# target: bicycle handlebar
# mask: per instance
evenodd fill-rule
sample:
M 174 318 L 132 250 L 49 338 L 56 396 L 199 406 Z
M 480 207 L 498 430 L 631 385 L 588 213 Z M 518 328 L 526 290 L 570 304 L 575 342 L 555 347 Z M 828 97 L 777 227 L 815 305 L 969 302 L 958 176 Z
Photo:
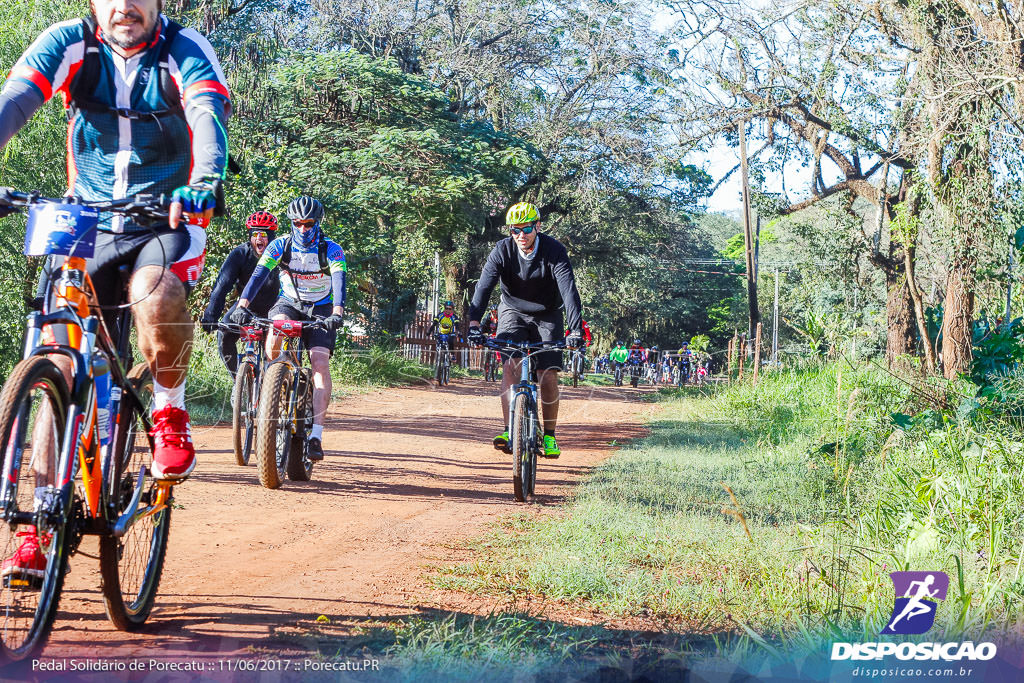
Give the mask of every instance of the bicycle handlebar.
M 552 342 L 520 342 L 508 340 L 492 339 L 485 339 L 484 344 L 480 345 L 489 348 L 500 351 L 543 350 L 566 349 L 566 345 L 564 341 Z
M 56 198 L 44 197 L 36 192 L 20 192 L 8 187 L 0 187 L 0 206 L 19 209 L 27 208 L 35 204 L 55 203 L 60 204 L 73 204 L 98 210 L 137 218 L 164 219 L 168 218 L 171 199 L 164 194 L 138 194 L 120 199 L 92 201 L 85 200 L 79 197 L 69 196 Z

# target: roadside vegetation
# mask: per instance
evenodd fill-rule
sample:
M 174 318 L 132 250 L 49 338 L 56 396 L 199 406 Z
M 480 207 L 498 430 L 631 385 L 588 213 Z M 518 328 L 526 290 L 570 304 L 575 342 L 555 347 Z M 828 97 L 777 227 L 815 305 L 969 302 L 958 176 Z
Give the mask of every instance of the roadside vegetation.
M 641 618 L 657 629 L 680 634 L 679 656 L 701 641 L 764 654 L 784 642 L 786 651 L 820 651 L 822 641 L 845 637 L 874 641 L 892 613 L 892 585 L 887 573 L 896 570 L 942 570 L 950 576 L 950 594 L 940 606 L 932 639 L 967 639 L 1015 628 L 1022 608 L 1024 521 L 1023 443 L 1013 424 L 1018 418 L 975 398 L 975 387 L 967 382 L 915 387 L 881 370 L 836 363 L 762 375 L 760 384 L 738 383 L 698 399 L 667 396 L 647 438 L 627 446 L 587 478 L 559 515 L 512 515 L 489 534 L 468 544 L 475 559 L 438 570 L 433 579 L 439 587 L 490 595 L 518 608 L 558 604 L 563 611 L 598 612 L 608 619 Z M 935 409 L 936 401 L 960 408 L 952 412 Z

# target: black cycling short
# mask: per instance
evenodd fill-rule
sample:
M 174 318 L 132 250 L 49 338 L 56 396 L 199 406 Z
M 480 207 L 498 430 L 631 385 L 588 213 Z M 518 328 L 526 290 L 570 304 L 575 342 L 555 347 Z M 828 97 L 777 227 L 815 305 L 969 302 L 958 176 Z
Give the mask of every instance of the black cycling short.
M 206 231 L 198 226 L 182 224 L 176 231 L 165 226 L 152 231 L 124 233 L 97 232 L 94 255 L 87 260 L 87 271 L 93 284 L 99 305 L 106 308 L 127 303 L 124 294 L 126 283 L 119 274 L 120 266 L 127 266 L 128 278 L 144 266 L 157 265 L 169 270 L 181 281 L 188 294 L 198 281 L 203 269 L 206 253 Z M 45 298 L 54 292 L 42 291 L 50 277 L 48 273 L 52 267 L 60 268 L 64 257 L 50 257 L 40 276 L 37 295 Z M 103 313 L 109 324 L 112 311 Z
M 279 315 L 284 316 L 291 320 L 305 321 L 312 320 L 313 316 L 324 317 L 332 315 L 334 304 L 328 303 L 316 305 L 302 304 L 282 295 L 270 309 L 268 317 L 273 318 Z M 322 347 L 333 353 L 336 343 L 336 332 L 312 327 L 303 329 L 302 337 L 307 349 Z
M 554 311 L 537 314 L 530 314 L 502 306 L 497 314 L 499 318 L 496 339 L 521 342 L 556 342 L 564 340 L 564 327 L 562 311 L 558 308 Z M 535 370 L 551 369 L 562 370 L 563 354 L 561 350 L 549 350 L 536 353 L 533 357 Z M 508 354 L 502 351 L 502 359 L 507 360 Z

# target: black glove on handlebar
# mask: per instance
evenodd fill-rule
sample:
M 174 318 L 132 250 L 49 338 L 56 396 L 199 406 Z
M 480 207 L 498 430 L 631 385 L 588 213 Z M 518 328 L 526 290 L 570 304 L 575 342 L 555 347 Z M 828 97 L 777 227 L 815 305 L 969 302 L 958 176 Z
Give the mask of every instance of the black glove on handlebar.
M 467 339 L 471 344 L 478 345 L 483 345 L 485 341 L 485 337 L 479 326 L 471 326 L 468 331 Z
M 219 326 L 219 321 L 213 316 L 204 314 L 200 320 L 200 325 L 204 332 L 211 333 L 216 332 Z
M 236 309 L 230 314 L 229 319 L 232 323 L 239 325 L 246 325 L 251 322 L 255 315 L 247 308 L 241 307 L 236 307 Z
M 574 332 L 567 336 L 565 341 L 567 348 L 577 349 L 583 346 L 583 339 L 582 334 Z
M 322 323 L 323 323 L 325 329 L 329 332 L 336 332 L 343 326 L 343 316 L 339 315 L 332 315 L 323 319 Z
M 19 210 L 15 207 L 7 205 L 11 200 L 11 194 L 14 190 L 9 187 L 0 187 L 0 218 L 2 218 L 17 212 Z

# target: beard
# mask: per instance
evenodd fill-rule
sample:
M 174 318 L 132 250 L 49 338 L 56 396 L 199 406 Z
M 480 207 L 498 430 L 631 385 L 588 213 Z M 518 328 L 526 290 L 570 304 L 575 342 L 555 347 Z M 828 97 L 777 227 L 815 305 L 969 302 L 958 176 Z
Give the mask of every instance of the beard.
M 105 41 L 123 49 L 135 49 L 152 41 L 160 24 L 159 15 L 162 11 L 163 1 L 159 0 L 156 11 L 150 19 L 152 25 L 139 36 L 133 37 L 124 37 L 117 35 L 116 31 L 107 32 L 99 21 L 93 2 L 90 0 L 90 9 L 94 19 L 100 27 L 101 32 Z M 130 10 L 121 16 L 133 19 L 145 29 L 146 23 L 146 17 L 141 13 L 135 10 Z

